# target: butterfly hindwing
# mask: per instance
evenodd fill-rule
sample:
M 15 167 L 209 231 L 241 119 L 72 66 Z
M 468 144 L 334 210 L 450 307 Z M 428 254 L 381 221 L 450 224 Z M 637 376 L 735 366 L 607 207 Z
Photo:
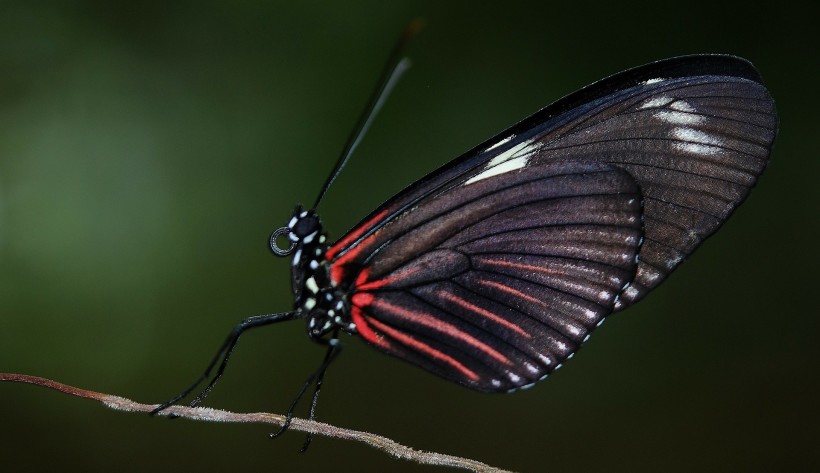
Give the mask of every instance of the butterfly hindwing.
M 602 163 L 567 162 L 531 165 L 467 182 L 426 200 L 377 233 L 387 239 L 372 255 L 351 289 L 352 315 L 359 334 L 382 351 L 408 360 L 442 376 L 480 390 L 501 391 L 524 387 L 546 376 L 575 351 L 597 324 L 612 311 L 619 293 L 634 276 L 637 254 L 642 239 L 641 198 L 636 182 L 626 172 Z

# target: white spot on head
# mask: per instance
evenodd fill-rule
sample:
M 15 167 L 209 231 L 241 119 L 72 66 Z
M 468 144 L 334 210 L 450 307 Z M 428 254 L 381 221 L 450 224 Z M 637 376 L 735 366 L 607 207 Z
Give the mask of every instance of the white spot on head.
M 292 217 L 288 224 L 288 228 L 292 230 L 298 220 L 296 216 L 294 216 L 294 217 Z
M 304 237 L 303 241 L 306 245 L 307 244 L 311 243 L 318 233 L 318 231 L 315 231 L 313 232 L 305 237 Z
M 302 211 L 299 215 L 300 218 L 303 218 L 307 216 L 308 214 L 308 212 L 306 211 Z

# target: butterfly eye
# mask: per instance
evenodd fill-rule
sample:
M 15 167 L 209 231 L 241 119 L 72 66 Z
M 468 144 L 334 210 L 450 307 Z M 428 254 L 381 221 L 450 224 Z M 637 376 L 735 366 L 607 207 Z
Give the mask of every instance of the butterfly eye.
M 314 215 L 310 214 L 306 216 L 298 219 L 293 226 L 292 231 L 295 235 L 302 239 L 316 232 L 320 226 L 318 218 Z
M 281 247 L 279 243 L 280 237 L 287 237 L 291 231 L 289 227 L 281 227 L 272 233 L 269 240 L 270 249 L 278 256 L 286 256 L 292 253 L 297 243 L 288 238 L 283 238 L 280 240 L 285 240 L 289 242 L 289 246 L 286 248 Z

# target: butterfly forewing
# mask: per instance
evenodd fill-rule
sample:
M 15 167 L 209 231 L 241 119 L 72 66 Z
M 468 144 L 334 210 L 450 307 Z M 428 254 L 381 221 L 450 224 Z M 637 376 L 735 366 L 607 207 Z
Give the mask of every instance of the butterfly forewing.
M 331 249 L 331 257 L 353 250 L 359 241 L 432 194 L 440 193 L 470 177 L 502 172 L 523 162 L 550 162 L 562 160 L 603 161 L 627 170 L 637 180 L 645 200 L 646 241 L 641 251 L 638 275 L 619 301 L 617 309 L 621 309 L 638 300 L 668 276 L 699 244 L 716 230 L 745 198 L 767 163 L 777 128 L 774 103 L 755 69 L 745 60 L 729 56 L 694 56 L 667 60 L 630 70 L 600 81 L 547 107 L 415 183 L 382 206 Z
M 381 350 L 413 362 L 444 377 L 481 390 L 496 391 L 520 388 L 543 378 L 570 356 L 600 321 L 612 311 L 618 295 L 634 275 L 642 234 L 640 193 L 634 180 L 626 172 L 602 163 L 562 162 L 529 165 L 476 179 L 470 178 L 440 194 L 432 195 L 360 242 L 353 258 L 341 256 L 334 263 L 343 282 L 352 279 L 351 295 L 353 321 L 362 337 Z

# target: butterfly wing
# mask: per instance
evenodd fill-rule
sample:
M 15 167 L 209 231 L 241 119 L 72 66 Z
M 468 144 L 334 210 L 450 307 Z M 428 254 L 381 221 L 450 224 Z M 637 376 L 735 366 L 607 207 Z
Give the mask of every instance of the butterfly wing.
M 635 302 L 663 280 L 692 251 L 719 226 L 744 199 L 767 163 L 776 129 L 774 104 L 753 67 L 742 59 L 726 56 L 698 56 L 658 62 L 610 77 L 556 102 L 410 186 L 382 206 L 326 251 L 333 282 L 351 292 L 352 314 L 360 334 L 374 346 L 450 379 L 482 390 L 503 390 L 524 386 L 544 376 L 566 359 L 605 315 Z M 578 181 L 566 185 L 567 194 L 549 195 L 565 173 Z M 600 224 L 598 209 L 621 216 L 609 226 Z M 611 258 L 625 257 L 636 252 L 638 260 L 618 266 Z M 633 225 L 637 215 L 643 220 L 644 244 Z M 572 248 L 578 252 L 573 257 L 559 252 Z M 578 205 L 579 195 L 592 201 Z
M 546 376 L 577 349 L 595 327 L 612 311 L 619 293 L 634 276 L 642 234 L 640 193 L 634 180 L 626 172 L 602 163 L 568 162 L 532 165 L 484 179 L 467 181 L 426 201 L 381 230 L 393 234 L 357 273 L 351 296 L 353 322 L 362 337 L 381 350 L 417 364 L 448 379 L 485 391 L 504 391 L 528 385 Z M 362 248 L 370 247 L 365 239 Z

